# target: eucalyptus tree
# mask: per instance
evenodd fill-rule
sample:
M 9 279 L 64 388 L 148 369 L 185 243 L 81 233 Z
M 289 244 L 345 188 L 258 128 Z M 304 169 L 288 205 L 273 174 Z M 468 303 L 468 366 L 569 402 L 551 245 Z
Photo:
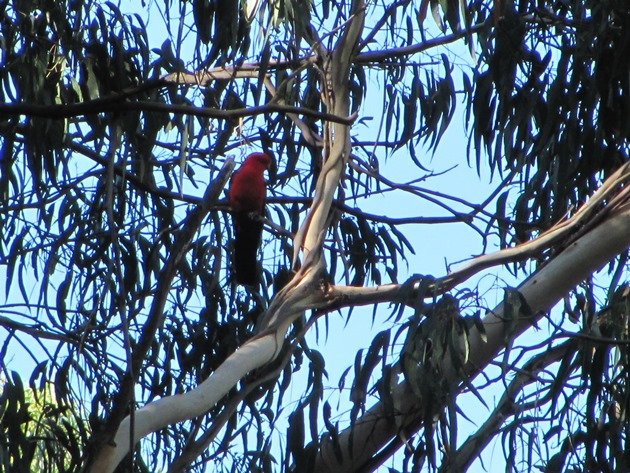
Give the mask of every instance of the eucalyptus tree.
M 49 471 L 182 470 L 255 471 L 373 471 L 391 458 L 399 470 L 465 471 L 493 439 L 502 443 L 507 467 L 525 470 L 627 471 L 628 467 L 628 252 L 630 228 L 628 145 L 630 140 L 630 8 L 625 2 L 573 0 L 546 5 L 532 0 L 400 0 L 389 2 L 210 1 L 129 3 L 78 1 L 2 1 L 1 31 L 0 259 L 7 276 L 1 310 L 3 388 L 0 421 L 8 442 L 2 445 L 2 466 L 20 471 L 51 464 Z M 259 285 L 237 286 L 231 273 L 232 229 L 224 191 L 238 156 L 261 150 L 274 158 L 269 173 Z M 482 255 L 443 274 L 408 275 L 404 264 L 412 253 L 437 251 L 409 236 L 433 224 L 472 228 Z M 371 306 L 380 323 L 350 366 L 338 380 L 327 379 L 327 354 L 308 335 L 322 330 L 337 310 L 350 320 L 361 306 Z M 439 190 L 439 173 L 430 171 L 447 132 L 465 123 L 467 140 L 460 156 L 472 182 L 489 173 L 492 182 L 474 202 Z M 63 463 L 33 458 L 33 436 L 25 406 L 23 378 L 34 392 L 54 392 L 54 408 L 37 414 L 48 427 L 39 455 L 63 455 Z M 520 284 L 516 287 L 492 287 L 498 308 L 485 304 L 475 275 L 502 265 Z M 457 427 L 468 415 L 462 408 L 462 392 L 477 397 L 486 408 L 478 428 L 465 440 Z M 375 198 L 397 194 L 405 204 L 396 216 L 367 212 Z M 347 383 L 351 399 L 334 410 L 325 390 L 344 391 Z M 393 166 L 403 168 L 409 179 L 400 182 L 386 176 Z M 492 388 L 502 393 L 494 406 L 483 399 Z M 543 321 L 545 329 L 523 339 L 522 334 Z M 433 205 L 431 215 L 420 215 L 417 208 Z M 328 337 L 352 337 L 337 330 Z

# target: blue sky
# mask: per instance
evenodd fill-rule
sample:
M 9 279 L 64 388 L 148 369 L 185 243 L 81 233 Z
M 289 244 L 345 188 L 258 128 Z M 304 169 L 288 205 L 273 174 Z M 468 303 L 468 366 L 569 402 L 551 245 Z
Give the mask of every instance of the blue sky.
M 454 119 L 436 152 L 418 148 L 417 154 L 425 165 L 436 173 L 455 167 L 445 175 L 431 178 L 425 185 L 442 193 L 456 195 L 473 203 L 481 203 L 494 187 L 488 172 L 481 171 L 481 175 L 467 164 L 466 155 L 467 140 L 462 117 L 464 106 L 460 103 Z M 402 270 L 399 274 L 401 281 L 410 274 L 419 273 L 440 276 L 446 273 L 446 264 L 469 259 L 483 250 L 479 237 L 463 223 L 429 225 L 409 225 L 403 230 L 416 250 L 416 255 L 409 254 L 409 271 Z M 329 376 L 330 400 L 337 399 L 335 387 L 342 372 L 353 364 L 356 351 L 367 348 L 375 334 L 392 323 L 385 320 L 390 311 L 384 304 L 379 309 L 377 319 L 372 323 L 372 307 L 356 309 L 350 318 L 334 313 L 328 315 L 329 332 L 316 343 L 313 330 L 308 338 L 309 344 L 318 346 L 324 355 Z M 411 200 L 401 192 L 392 192 L 382 196 L 375 196 L 360 202 L 359 206 L 365 211 L 391 216 L 432 215 L 446 215 L 445 211 L 418 199 Z M 518 281 L 502 268 L 491 268 L 464 285 L 471 288 L 479 284 L 488 307 L 494 307 L 504 295 L 500 290 L 490 290 L 499 284 L 517 285 Z M 405 150 L 381 162 L 381 171 L 387 178 L 399 182 L 407 181 L 421 171 L 404 158 Z M 503 470 L 503 455 L 498 445 L 487 448 L 482 457 L 487 469 L 483 469 L 479 461 L 468 471 L 474 472 Z M 24 353 L 24 347 L 14 344 L 7 365 L 27 376 L 35 365 Z M 480 424 L 485 418 L 486 410 L 473 396 L 464 396 L 458 399 L 460 408 Z M 148 21 L 150 39 L 153 47 L 159 47 L 164 39 L 164 32 L 161 28 L 161 19 L 155 10 L 150 15 L 155 22 Z M 473 60 L 462 43 L 447 46 L 454 49 L 454 54 L 465 67 L 473 67 Z M 361 111 L 361 116 L 381 117 L 382 113 L 378 106 L 380 99 L 371 103 L 367 99 Z M 474 431 L 474 426 L 461 419 L 459 441 L 465 440 L 468 432 Z M 488 390 L 486 401 L 491 409 L 494 405 L 494 399 L 503 393 L 499 387 Z M 256 146 L 235 151 L 237 161 L 250 151 L 257 151 Z M 292 390 L 295 402 L 303 392 L 297 381 Z M 351 407 L 344 408 L 343 402 L 347 402 L 347 392 L 339 395 L 340 413 Z M 41 347 L 28 341 L 25 348 L 41 354 Z M 496 251 L 496 241 L 492 241 L 486 251 Z M 6 269 L 0 266 L 0 279 Z M 139 2 L 132 2 L 133 7 L 140 8 Z M 377 128 L 377 117 L 372 125 Z M 400 465 L 397 458 L 393 465 Z M 330 402 L 335 407 L 337 402 Z M 13 287 L 13 295 L 17 289 Z

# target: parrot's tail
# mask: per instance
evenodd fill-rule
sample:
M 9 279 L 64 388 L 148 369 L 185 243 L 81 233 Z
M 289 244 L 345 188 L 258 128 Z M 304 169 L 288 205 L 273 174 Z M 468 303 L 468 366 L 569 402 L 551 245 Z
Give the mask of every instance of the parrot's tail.
M 241 213 L 234 216 L 235 241 L 234 246 L 234 276 L 237 283 L 244 285 L 256 285 L 259 281 L 259 277 L 257 265 L 257 255 L 261 240 L 263 225 L 262 221 L 254 218 L 248 213 Z

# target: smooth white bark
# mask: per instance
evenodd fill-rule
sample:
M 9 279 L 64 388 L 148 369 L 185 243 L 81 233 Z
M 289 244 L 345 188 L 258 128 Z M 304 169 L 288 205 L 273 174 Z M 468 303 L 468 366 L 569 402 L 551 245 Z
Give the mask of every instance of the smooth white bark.
M 275 358 L 284 338 L 285 332 L 277 331 L 255 339 L 247 343 L 234 352 L 217 370 L 196 388 L 188 392 L 159 399 L 146 405 L 135 412 L 133 444 L 149 434 L 171 424 L 194 418 L 204 414 L 232 389 L 236 383 L 252 370 L 265 365 Z M 113 445 L 109 447 L 107 453 L 101 457 L 99 462 L 94 464 L 91 471 L 95 473 L 112 472 L 129 451 L 131 422 L 129 415 L 122 422 L 116 434 Z
M 549 310 L 578 284 L 630 247 L 630 205 L 627 205 L 577 240 L 539 271 L 518 287 L 534 313 L 541 313 Z M 321 448 L 314 471 L 319 473 L 328 472 L 342 473 L 355 471 L 367 462 L 399 434 L 403 427 L 416 432 L 420 427 L 421 401 L 411 391 L 404 381 L 391 388 L 396 410 L 400 413 L 394 421 L 388 415 L 382 402 L 378 403 L 370 409 L 352 426 L 339 434 L 338 445 L 343 458 L 338 460 L 333 443 L 329 439 Z M 502 318 L 503 310 L 501 305 L 483 319 L 488 343 L 483 342 L 478 331 L 473 328 L 470 335 L 470 362 L 468 367 L 471 379 L 483 371 L 487 365 L 505 346 L 505 335 L 507 327 Z M 520 334 L 535 323 L 538 318 L 520 319 L 515 335 Z

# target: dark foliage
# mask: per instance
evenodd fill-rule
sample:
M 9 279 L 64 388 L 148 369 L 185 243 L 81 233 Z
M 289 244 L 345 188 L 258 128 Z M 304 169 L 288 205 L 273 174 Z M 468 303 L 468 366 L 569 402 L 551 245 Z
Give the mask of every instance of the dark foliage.
M 6 277 L 0 315 L 0 434 L 0 468 L 9 471 L 75 471 L 122 416 L 150 400 L 182 392 L 202 381 L 253 333 L 260 313 L 291 276 L 292 238 L 304 217 L 325 155 L 319 137 L 325 127 L 317 115 L 300 115 L 300 129 L 289 114 L 271 112 L 249 117 L 212 118 L 201 110 L 235 111 L 273 103 L 323 113 L 321 65 L 308 59 L 317 48 L 308 43 L 317 31 L 328 49 L 345 26 L 349 7 L 343 2 L 270 1 L 251 18 L 238 1 L 147 2 L 130 13 L 124 2 L 2 0 L 0 9 L 0 263 Z M 499 234 L 501 246 L 512 246 L 547 229 L 592 194 L 605 177 L 628 159 L 630 134 L 630 8 L 624 0 L 538 2 L 533 0 L 371 2 L 362 46 L 349 75 L 351 108 L 359 113 L 352 132 L 353 154 L 337 197 L 325 246 L 330 281 L 362 286 L 399 282 L 413 248 L 407 237 L 408 224 L 462 222 L 480 233 L 482 241 Z M 323 431 L 333 438 L 341 428 L 324 393 L 327 372 L 324 357 L 303 341 L 292 344 L 287 363 L 252 375 L 202 418 L 172 426 L 150 438 L 150 451 L 136 455 L 136 471 L 154 470 L 177 459 L 200 470 L 209 463 L 218 471 L 270 471 L 284 467 L 306 472 Z M 594 287 L 585 286 L 573 296 L 582 329 L 611 339 L 611 345 L 577 345 L 561 363 L 556 381 L 548 383 L 550 418 L 565 422 L 571 403 L 556 404 L 562 386 L 580 384 L 568 396 L 587 398 L 581 431 L 549 431 L 562 443 L 575 436 L 583 447 L 571 453 L 563 446 L 554 461 L 601 471 L 627 468 L 628 400 L 627 286 L 618 286 L 627 260 L 620 260 L 606 305 L 595 303 Z M 267 216 L 275 225 L 265 227 L 261 293 L 235 288 L 226 273 L 232 248 L 230 217 L 223 196 L 210 202 L 202 215 L 204 191 L 219 175 L 227 155 L 245 155 L 253 148 L 274 153 L 277 165 L 269 172 Z M 503 179 L 499 188 L 471 203 L 430 188 L 432 160 L 419 150 L 435 151 L 457 112 L 464 113 L 470 134 L 469 157 L 479 171 L 487 168 Z M 396 326 L 380 332 L 356 356 L 351 384 L 351 422 L 357 419 L 374 393 L 386 400 L 394 363 L 389 354 L 399 334 Z M 412 208 L 404 219 L 361 211 L 371 197 L 395 190 L 436 206 L 437 217 L 418 216 Z M 284 397 L 296 371 L 308 379 L 298 407 L 289 417 L 285 450 L 271 444 Z M 241 395 L 243 400 L 211 447 L 189 462 L 184 460 L 211 425 Z M 235 74 L 199 84 L 164 80 L 165 75 L 225 67 Z M 46 434 L 36 436 L 27 426 L 35 414 L 25 396 L 45 393 L 49 382 L 55 386 L 36 420 Z M 387 160 L 405 160 L 409 181 L 395 184 L 379 172 Z M 21 344 L 36 368 L 17 375 L 5 355 Z M 418 467 L 434 446 L 427 435 L 416 441 L 404 461 Z M 474 52 L 477 66 L 468 69 L 445 45 L 459 39 Z M 429 39 L 428 8 L 444 16 L 443 33 Z M 504 430 L 505 443 L 514 446 L 524 422 Z M 63 107 L 88 104 L 79 114 L 67 115 Z M 366 116 L 367 101 L 383 118 Z M 146 11 L 159 26 L 148 28 Z M 151 312 L 166 293 L 161 311 Z M 248 391 L 257 378 L 267 382 Z M 191 231 L 190 245 L 179 244 Z M 188 226 L 198 211 L 199 223 Z M 160 285 L 171 270 L 166 289 Z M 238 453 L 226 448 L 237 442 Z

